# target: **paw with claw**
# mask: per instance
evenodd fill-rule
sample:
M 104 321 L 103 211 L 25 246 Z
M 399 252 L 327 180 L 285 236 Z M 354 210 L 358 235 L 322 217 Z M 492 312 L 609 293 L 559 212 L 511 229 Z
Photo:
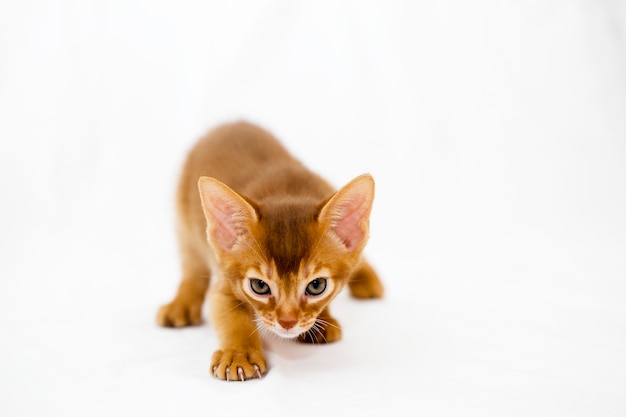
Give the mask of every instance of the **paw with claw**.
M 266 369 L 266 363 L 263 354 L 260 350 L 250 349 L 225 349 L 216 351 L 213 355 L 211 365 L 211 369 L 214 376 L 220 379 L 228 381 L 243 381 L 255 378 L 261 378 Z

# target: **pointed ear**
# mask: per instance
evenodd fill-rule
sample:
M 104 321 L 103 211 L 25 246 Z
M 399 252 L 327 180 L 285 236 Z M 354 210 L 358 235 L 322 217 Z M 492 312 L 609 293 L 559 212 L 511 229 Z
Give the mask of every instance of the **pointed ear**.
M 207 177 L 201 177 L 198 182 L 198 186 L 203 210 L 207 221 L 207 236 L 210 241 L 224 251 L 231 251 L 241 237 L 249 232 L 250 226 L 258 221 L 258 217 L 254 208 L 243 197 L 221 182 L 213 178 Z
M 363 247 L 366 242 L 369 231 L 369 219 L 374 197 L 374 181 L 371 175 L 366 174 L 358 177 L 353 180 L 333 195 L 320 211 L 319 220 L 324 223 L 328 222 L 330 229 L 342 242 L 348 250 L 354 251 Z

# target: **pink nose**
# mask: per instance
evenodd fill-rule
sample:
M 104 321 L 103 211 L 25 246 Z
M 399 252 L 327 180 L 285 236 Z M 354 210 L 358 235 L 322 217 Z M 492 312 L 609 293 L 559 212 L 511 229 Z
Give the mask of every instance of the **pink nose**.
M 287 330 L 290 329 L 296 325 L 297 321 L 296 319 L 292 318 L 279 318 L 278 321 L 281 326 L 285 329 Z

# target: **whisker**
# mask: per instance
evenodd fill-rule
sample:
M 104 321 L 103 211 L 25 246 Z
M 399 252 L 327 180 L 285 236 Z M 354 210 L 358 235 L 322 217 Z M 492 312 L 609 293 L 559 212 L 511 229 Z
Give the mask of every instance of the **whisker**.
M 255 326 L 254 330 L 249 334 L 249 337 L 253 335 L 254 333 L 258 332 L 260 337 L 264 336 L 263 335 L 263 331 L 264 327 L 262 327 L 262 323 L 260 318 L 256 317 L 254 320 Z
M 319 318 L 318 318 L 316 322 L 316 323 L 318 322 L 323 325 L 325 326 L 329 326 L 333 327 L 337 329 L 340 329 L 340 326 L 334 324 L 326 320 Z
M 315 331 L 314 332 L 313 334 L 316 342 L 319 343 L 321 343 L 316 335 L 319 335 L 326 343 L 326 339 L 323 331 L 324 329 L 320 324 L 316 322 L 312 327 L 311 330 Z
M 327 342 L 326 338 L 323 332 L 320 328 L 317 328 L 316 330 L 318 335 L 319 335 L 324 342 L 325 343 Z M 318 338 L 318 343 L 322 343 L 319 340 Z
M 314 343 L 318 341 L 317 340 L 313 332 L 312 331 L 313 328 L 312 328 L 308 330 L 307 329 L 306 334 L 310 340 Z
M 265 338 L 272 337 L 276 336 L 269 328 L 265 323 L 262 318 L 261 318 L 257 316 L 254 320 L 254 321 L 256 325 L 256 330 L 254 330 L 260 332 L 259 333 L 260 337 Z M 254 334 L 254 331 L 253 332 L 250 334 Z

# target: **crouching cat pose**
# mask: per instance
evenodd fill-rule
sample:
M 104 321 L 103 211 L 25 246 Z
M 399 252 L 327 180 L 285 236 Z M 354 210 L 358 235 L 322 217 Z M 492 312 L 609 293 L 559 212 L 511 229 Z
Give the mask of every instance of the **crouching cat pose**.
M 369 218 L 374 196 L 374 181 L 370 175 L 361 175 L 336 192 L 331 185 L 304 167 L 269 133 L 252 124 L 239 122 L 218 127 L 198 142 L 189 154 L 183 169 L 177 193 L 178 231 L 182 262 L 182 280 L 174 300 L 159 310 L 157 320 L 160 326 L 178 327 L 201 324 L 201 310 L 212 274 L 216 279 L 208 292 L 211 318 L 221 345 L 212 357 L 211 370 L 216 377 L 225 380 L 244 380 L 261 376 L 267 369 L 261 342 L 261 333 L 271 332 L 279 336 L 309 343 L 330 343 L 341 338 L 341 328 L 329 311 L 329 304 L 346 284 L 355 298 L 380 298 L 383 288 L 374 270 L 360 258 L 368 237 Z

